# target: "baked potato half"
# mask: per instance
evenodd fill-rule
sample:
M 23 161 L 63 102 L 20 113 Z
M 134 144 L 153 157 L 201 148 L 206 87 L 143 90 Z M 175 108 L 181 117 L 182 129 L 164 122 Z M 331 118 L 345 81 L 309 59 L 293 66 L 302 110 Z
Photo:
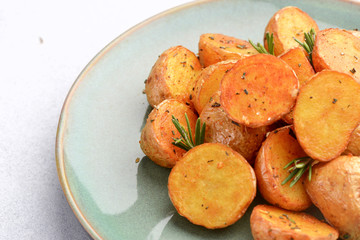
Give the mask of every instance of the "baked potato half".
M 154 107 L 166 99 L 177 99 L 187 104 L 191 104 L 190 95 L 197 79 L 202 69 L 199 61 L 197 57 L 194 53 L 182 46 L 176 46 L 168 49 L 161 54 L 155 63 L 145 83 L 145 91 L 149 104 Z
M 179 214 L 185 217 L 192 223 L 211 229 L 226 227 L 234 223 L 241 218 L 255 197 L 256 191 L 256 178 L 253 169 L 241 155 L 225 145 L 216 143 L 205 143 L 189 150 L 171 171 L 168 181 L 168 185 L 169 195 L 172 202 Z
M 200 116 L 202 122 L 206 123 L 205 142 L 216 143 L 221 143 L 227 145 L 239 153 L 252 165 L 253 165 L 256 155 L 268 131 L 270 131 L 271 127 L 267 126 L 256 128 L 250 128 L 232 121 L 228 116 L 220 104 L 220 92 L 218 92 L 212 96 L 210 100 L 205 106 Z
M 341 239 L 356 240 L 360 239 L 360 158 L 358 157 L 346 155 L 337 158 L 327 163 L 321 163 L 314 166 L 311 181 L 306 181 L 305 186 L 308 193 L 312 201 L 320 210 L 329 223 L 339 230 Z
M 251 55 L 258 54 L 256 50 L 249 42 L 229 36 L 217 33 L 209 33 L 200 35 L 199 45 L 198 43 L 199 51 L 199 56 L 200 62 L 203 67 L 206 67 L 215 63 L 227 60 L 232 59 L 238 60 Z
M 194 132 L 197 116 L 192 109 L 183 102 L 173 99 L 164 100 L 164 101 L 155 107 L 148 116 L 145 126 L 142 130 L 140 141 L 140 146 L 145 155 L 147 155 L 152 161 L 161 166 L 169 168 L 173 167 L 180 158 L 185 154 L 185 150 L 177 147 L 172 144 L 174 138 L 179 138 L 180 134 L 177 130 L 172 121 L 172 115 L 174 115 L 179 121 L 182 126 L 186 126 L 185 112 L 187 114 L 193 134 Z
M 308 32 L 313 28 L 315 32 L 319 31 L 317 24 L 309 15 L 300 9 L 292 6 L 288 6 L 281 9 L 275 13 L 269 21 L 265 29 L 264 44 L 265 48 L 268 49 L 267 42 L 265 37 L 266 33 L 273 34 L 274 42 L 274 52 L 276 56 L 280 55 L 289 49 L 300 45 L 293 39 L 295 38 L 304 43 L 304 33 Z
M 327 224 L 306 213 L 288 211 L 273 206 L 263 205 L 257 205 L 253 210 L 250 219 L 250 223 L 252 234 L 255 240 L 332 240 L 336 240 L 338 237 L 338 231 Z
M 290 174 L 288 170 L 284 168 L 288 163 L 295 159 L 306 156 L 306 154 L 302 149 L 296 139 L 291 126 L 286 126 L 270 132 L 260 149 L 255 162 L 255 167 L 254 167 L 257 178 L 259 191 L 264 198 L 266 200 L 273 205 L 289 210 L 296 211 L 302 211 L 313 205 L 303 186 L 302 182 L 305 178 L 305 174 L 298 183 L 291 187 L 289 183 L 283 185 L 282 183 Z

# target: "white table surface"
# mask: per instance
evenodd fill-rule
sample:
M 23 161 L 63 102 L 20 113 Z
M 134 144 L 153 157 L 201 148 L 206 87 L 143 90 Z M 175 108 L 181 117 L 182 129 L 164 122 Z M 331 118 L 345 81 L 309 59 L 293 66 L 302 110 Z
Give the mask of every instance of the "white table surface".
M 84 0 L 43 1 L 39 0 L 3 0 L 0 4 L 0 192 L 0 239 L 50 239 L 54 240 L 67 239 L 91 239 L 77 220 L 65 198 L 58 179 L 55 161 L 55 139 L 58 121 L 63 102 L 72 84 L 85 65 L 107 44 L 119 35 L 134 25 L 158 13 L 175 6 L 188 2 L 190 0 L 135 0 L 131 1 L 119 0 L 88 1 Z

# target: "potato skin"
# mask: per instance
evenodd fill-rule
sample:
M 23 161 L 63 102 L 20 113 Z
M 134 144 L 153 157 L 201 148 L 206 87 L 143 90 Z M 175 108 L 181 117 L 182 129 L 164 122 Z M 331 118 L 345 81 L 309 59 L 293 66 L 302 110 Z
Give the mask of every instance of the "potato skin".
M 313 167 L 313 173 L 311 181 L 306 181 L 305 186 L 308 193 L 312 201 L 320 210 L 329 223 L 339 230 L 340 236 L 344 239 L 348 239 L 353 240 L 360 239 L 360 159 L 359 157 L 343 155 L 327 163 L 321 163 Z
M 155 63 L 145 83 L 145 91 L 149 104 L 154 107 L 166 99 L 177 99 L 185 103 L 191 104 L 190 95 L 198 76 L 200 73 L 202 68 L 198 59 L 194 53 L 182 46 L 176 46 L 170 48 L 163 52 Z
M 329 70 L 333 70 L 345 73 L 353 77 L 360 84 L 360 39 L 349 32 L 341 29 L 329 28 L 318 32 L 315 40 L 315 44 L 312 55 L 313 64 L 317 73 L 325 69 Z
M 288 170 L 282 168 L 294 159 L 306 156 L 306 154 L 302 149 L 294 137 L 291 126 L 286 126 L 270 132 L 261 147 L 257 156 L 254 167 L 257 178 L 259 191 L 266 201 L 274 205 L 288 210 L 297 211 L 302 211 L 313 205 L 302 183 L 305 177 L 305 174 L 299 182 L 292 187 L 289 186 L 290 182 L 284 185 L 281 184 L 289 174 Z
M 189 150 L 171 171 L 168 182 L 169 195 L 172 202 L 179 214 L 185 217 L 194 224 L 203 226 L 209 229 L 224 228 L 234 223 L 242 217 L 254 198 L 256 193 L 256 178 L 253 169 L 241 155 L 225 145 L 217 143 L 205 143 Z
M 299 212 L 293 212 L 272 206 L 264 205 L 257 205 L 253 210 L 250 219 L 250 223 L 252 234 L 255 240 L 331 240 L 335 240 L 338 238 L 338 234 L 337 230 L 308 214 Z
M 267 132 L 271 130 L 271 126 L 267 126 L 256 128 L 249 128 L 232 121 L 228 116 L 220 104 L 220 92 L 217 92 L 205 106 L 200 116 L 201 121 L 206 123 L 205 142 L 216 143 L 221 143 L 227 145 L 239 153 L 252 165 L 253 165 L 257 153 L 264 139 Z
M 173 137 L 177 139 L 180 135 L 173 124 L 171 119 L 173 114 L 186 129 L 185 112 L 188 116 L 192 130 L 194 134 L 195 124 L 197 116 L 189 106 L 175 99 L 169 99 L 164 101 L 153 109 L 149 115 L 144 128 L 142 130 L 140 142 L 140 146 L 142 150 L 152 161 L 161 166 L 169 168 L 173 167 L 176 163 L 185 153 L 185 151 L 173 145 L 172 146 Z
M 264 45 L 266 49 L 268 49 L 267 44 L 265 37 L 266 33 L 273 33 L 274 43 L 274 52 L 276 56 L 281 54 L 291 48 L 299 46 L 299 44 L 295 41 L 294 41 L 293 37 L 297 38 L 299 41 L 304 42 L 304 33 L 310 31 L 313 27 L 316 33 L 319 29 L 315 21 L 306 13 L 300 9 L 292 6 L 282 8 L 273 15 L 265 29 L 264 41 Z
M 206 67 L 219 62 L 232 59 L 238 60 L 251 55 L 258 54 L 258 52 L 252 46 L 249 42 L 229 36 L 224 35 L 222 34 L 208 33 L 200 35 L 199 45 L 199 56 L 200 62 L 203 67 Z

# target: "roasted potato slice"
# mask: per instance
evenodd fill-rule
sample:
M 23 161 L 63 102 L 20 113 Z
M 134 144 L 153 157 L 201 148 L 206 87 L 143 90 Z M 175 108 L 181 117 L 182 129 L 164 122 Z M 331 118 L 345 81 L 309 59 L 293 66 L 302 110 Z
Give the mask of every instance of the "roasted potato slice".
M 338 231 L 327 224 L 306 213 L 294 212 L 281 209 L 273 206 L 261 205 L 257 205 L 253 210 L 250 219 L 250 223 L 252 234 L 255 240 L 272 240 L 276 239 L 287 240 L 336 240 L 338 237 Z
M 306 181 L 305 186 L 310 197 L 313 202 L 320 210 L 329 223 L 339 230 L 341 239 L 356 240 L 360 239 L 360 158 L 353 156 L 341 156 L 327 163 L 321 163 L 313 167 L 313 172 L 311 181 Z
M 205 106 L 200 116 L 201 120 L 206 123 L 205 142 L 220 143 L 227 145 L 239 153 L 252 165 L 253 165 L 256 155 L 264 139 L 267 132 L 271 130 L 270 126 L 265 126 L 257 128 L 250 128 L 232 121 L 228 116 L 220 104 L 220 92 L 217 92 Z
M 195 125 L 197 118 L 197 116 L 189 106 L 182 102 L 172 99 L 165 100 L 151 111 L 146 122 L 145 126 L 142 130 L 140 142 L 140 146 L 142 150 L 152 161 L 161 166 L 169 168 L 173 167 L 180 158 L 184 155 L 185 151 L 173 145 L 172 146 L 173 138 L 179 138 L 180 135 L 172 122 L 172 115 L 174 115 L 179 121 L 181 125 L 186 126 L 185 113 L 187 114 L 193 134 L 194 133 Z
M 222 61 L 204 68 L 195 84 L 194 93 L 192 99 L 195 108 L 200 115 L 205 105 L 207 104 L 214 93 L 219 90 L 221 81 L 224 75 L 236 62 L 236 60 L 230 60 L 226 61 Z
M 168 185 L 169 195 L 172 202 L 179 214 L 185 217 L 192 223 L 211 229 L 226 227 L 234 223 L 241 218 L 254 198 L 256 193 L 256 179 L 254 171 L 244 158 L 238 153 L 225 145 L 216 143 L 206 143 L 195 147 L 187 152 L 171 171 L 168 181 Z
M 333 29 L 329 28 L 331 29 L 326 29 L 319 32 L 316 37 L 315 44 L 312 55 L 313 64 L 316 71 L 319 72 L 325 69 L 334 70 L 348 74 L 355 78 L 355 79 L 360 84 L 360 39 L 349 32 L 345 30 L 337 29 Z
M 278 120 L 290 111 L 294 105 L 298 93 L 299 83 L 297 78 L 291 67 L 282 60 L 274 56 L 266 54 L 258 54 L 238 61 L 224 76 L 220 86 L 221 96 L 220 101 L 222 106 L 232 120 L 243 125 L 254 128 L 271 124 Z
M 283 167 L 296 158 L 307 156 L 298 143 L 293 132 L 292 127 L 287 126 L 275 130 L 271 132 L 263 143 L 257 156 L 255 163 L 255 171 L 258 183 L 258 188 L 265 200 L 274 205 L 288 210 L 297 211 L 301 211 L 306 209 L 312 205 L 312 202 L 306 192 L 301 180 L 291 188 L 289 184 L 282 185 L 282 182 L 289 176 L 289 171 Z M 304 179 L 305 175 L 302 178 Z
M 218 62 L 227 60 L 231 59 L 235 59 L 237 60 L 248 56 L 253 55 L 258 53 L 252 46 L 249 42 L 229 36 L 221 34 L 208 33 L 200 35 L 199 46 L 199 57 L 201 65 L 204 67 L 214 64 Z
M 194 53 L 182 46 L 177 46 L 170 48 L 161 54 L 152 69 L 145 83 L 145 91 L 149 105 L 154 106 L 159 104 L 166 99 L 177 99 L 185 103 L 190 104 L 190 95 L 202 68 L 198 59 Z
M 295 38 L 304 43 L 304 33 L 308 32 L 313 28 L 315 32 L 320 31 L 316 23 L 308 14 L 304 12 L 300 9 L 292 6 L 282 8 L 273 15 L 265 29 L 265 33 L 273 34 L 274 42 L 274 52 L 276 56 L 280 55 L 289 49 L 300 45 L 293 39 Z M 267 49 L 267 42 L 268 41 L 264 40 L 264 45 Z
M 298 141 L 306 153 L 314 159 L 321 161 L 329 161 L 340 155 L 345 149 L 348 144 L 351 134 L 358 125 L 360 120 L 360 85 L 353 78 L 346 74 L 335 71 L 324 70 L 313 77 L 306 85 L 301 88 L 294 111 L 294 128 Z

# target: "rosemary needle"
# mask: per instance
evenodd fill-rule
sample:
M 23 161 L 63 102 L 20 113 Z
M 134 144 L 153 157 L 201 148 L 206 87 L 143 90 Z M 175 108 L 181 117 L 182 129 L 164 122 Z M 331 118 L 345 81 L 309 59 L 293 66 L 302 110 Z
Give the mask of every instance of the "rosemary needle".
M 172 115 L 172 121 L 174 125 L 182 137 L 178 138 L 173 138 L 173 140 L 172 144 L 178 147 L 187 151 L 194 147 L 203 143 L 204 143 L 206 125 L 204 122 L 201 126 L 201 122 L 200 118 L 197 119 L 195 127 L 195 135 L 193 139 L 192 134 L 193 136 L 190 124 L 190 122 L 186 113 L 185 112 L 185 117 L 187 125 L 187 132 L 185 129 L 180 123 L 176 117 Z

